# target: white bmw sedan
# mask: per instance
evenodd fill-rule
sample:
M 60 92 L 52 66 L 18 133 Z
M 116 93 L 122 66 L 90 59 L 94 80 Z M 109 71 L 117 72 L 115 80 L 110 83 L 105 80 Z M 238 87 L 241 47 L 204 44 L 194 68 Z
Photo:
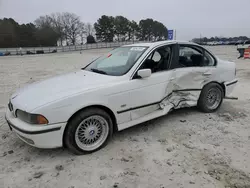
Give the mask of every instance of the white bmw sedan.
M 105 146 L 115 130 L 119 131 L 143 122 L 165 115 L 170 111 L 179 108 L 197 106 L 202 111 L 208 113 L 216 111 L 220 106 L 224 98 L 228 98 L 237 83 L 235 63 L 222 60 L 203 47 L 193 43 L 176 41 L 160 41 L 162 42 L 136 44 L 119 47 L 100 57 L 78 71 L 54 77 L 40 82 L 34 83 L 18 91 L 11 96 L 6 114 L 6 119 L 11 130 L 15 132 L 19 138 L 28 144 L 40 148 L 53 148 L 65 146 L 77 154 L 84 154 L 96 151 Z

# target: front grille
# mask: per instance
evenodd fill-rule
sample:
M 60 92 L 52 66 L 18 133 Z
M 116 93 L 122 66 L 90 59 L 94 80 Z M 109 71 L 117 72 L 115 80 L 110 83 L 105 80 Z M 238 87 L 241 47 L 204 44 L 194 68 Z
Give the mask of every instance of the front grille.
M 11 102 L 9 102 L 8 105 L 9 110 L 12 111 L 13 111 L 13 106 Z

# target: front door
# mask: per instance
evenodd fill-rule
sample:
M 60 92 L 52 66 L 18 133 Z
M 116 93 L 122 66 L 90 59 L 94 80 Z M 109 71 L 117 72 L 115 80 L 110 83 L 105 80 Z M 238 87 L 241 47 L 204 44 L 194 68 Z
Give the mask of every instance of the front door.
M 131 101 L 131 119 L 134 120 L 140 118 L 153 112 L 160 109 L 160 104 L 167 95 L 172 92 L 171 81 L 173 71 L 169 70 L 169 66 L 173 58 L 174 45 L 163 46 L 158 48 L 151 53 L 143 63 L 139 69 L 151 69 L 152 73 L 150 77 L 142 79 L 136 77 L 136 73 L 131 81 L 130 81 L 134 88 L 130 93 Z

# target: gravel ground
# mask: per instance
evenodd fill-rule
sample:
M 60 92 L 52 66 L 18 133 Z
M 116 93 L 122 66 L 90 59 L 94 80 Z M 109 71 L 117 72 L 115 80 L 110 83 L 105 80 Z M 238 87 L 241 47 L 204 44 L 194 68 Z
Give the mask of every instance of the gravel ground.
M 64 149 L 45 150 L 34 148 L 23 143 L 9 130 L 5 122 L 4 115 L 9 97 L 18 87 L 62 73 L 78 69 L 87 62 L 103 53 L 107 53 L 107 49 L 84 51 L 81 55 L 79 52 L 47 55 L 14 57 L 0 57 L 0 187 L 16 188 L 33 187 L 53 188 L 57 187 L 64 188 L 97 188 L 101 187 L 138 188 L 218 188 L 229 187 L 246 188 L 250 187 L 250 105 L 250 86 L 249 82 L 250 76 L 250 60 L 237 60 L 238 53 L 235 46 L 208 47 L 216 54 L 222 58 L 237 62 L 237 73 L 239 81 L 233 95 L 239 97 L 238 101 L 225 100 L 218 112 L 211 114 L 200 113 L 196 108 L 177 110 L 164 117 L 156 119 L 114 134 L 113 140 L 103 149 L 90 155 L 76 156 Z

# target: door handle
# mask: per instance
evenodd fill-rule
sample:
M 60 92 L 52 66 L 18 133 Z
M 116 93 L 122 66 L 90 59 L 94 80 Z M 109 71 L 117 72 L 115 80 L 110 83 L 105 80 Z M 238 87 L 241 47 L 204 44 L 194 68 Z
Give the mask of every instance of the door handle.
M 204 72 L 203 74 L 204 76 L 208 76 L 212 74 L 209 70 L 208 72 Z

